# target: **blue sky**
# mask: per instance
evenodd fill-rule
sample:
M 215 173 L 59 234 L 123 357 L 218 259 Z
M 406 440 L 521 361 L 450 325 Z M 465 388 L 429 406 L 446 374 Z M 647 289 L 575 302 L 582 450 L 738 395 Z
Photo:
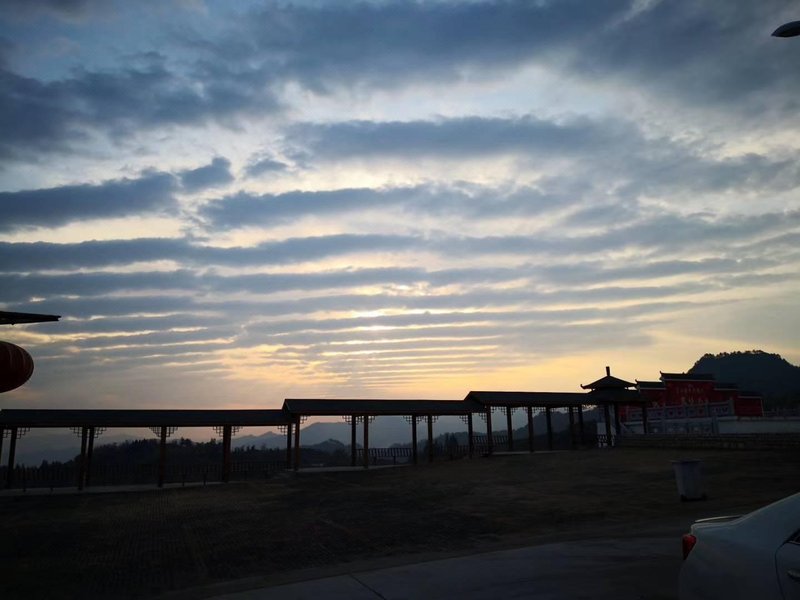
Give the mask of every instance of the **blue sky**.
M 288 396 L 462 398 L 469 389 L 571 390 L 601 375 L 607 363 L 621 377 L 651 379 L 660 371 L 685 371 L 702 353 L 761 348 L 800 363 L 798 296 L 800 289 L 800 100 L 800 41 L 769 37 L 778 24 L 799 18 L 782 0 L 720 1 L 354 2 L 41 1 L 4 0 L 0 29 L 0 309 L 62 314 L 61 323 L 4 328 L 3 338 L 28 348 L 38 365 L 29 384 L 2 397 L 3 407 L 272 407 Z

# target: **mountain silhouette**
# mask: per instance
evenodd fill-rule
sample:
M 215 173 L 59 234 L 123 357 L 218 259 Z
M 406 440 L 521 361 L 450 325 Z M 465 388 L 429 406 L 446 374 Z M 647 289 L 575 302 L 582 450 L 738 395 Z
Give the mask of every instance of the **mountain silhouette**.
M 800 403 L 800 367 L 791 364 L 778 354 L 768 353 L 761 350 L 725 352 L 717 354 L 704 354 L 694 365 L 688 373 L 709 373 L 714 375 L 717 381 L 736 383 L 743 390 L 751 390 L 761 393 L 767 401 L 778 404 L 791 403 Z

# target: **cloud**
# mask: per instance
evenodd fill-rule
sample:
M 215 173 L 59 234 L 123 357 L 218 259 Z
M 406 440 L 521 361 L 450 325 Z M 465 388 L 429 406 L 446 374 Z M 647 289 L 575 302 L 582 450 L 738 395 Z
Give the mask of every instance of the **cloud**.
M 199 65 L 197 73 L 187 74 L 173 70 L 162 55 L 152 52 L 130 59 L 128 64 L 114 71 L 79 70 L 62 79 L 47 82 L 6 70 L 0 71 L 0 124 L 4 133 L 0 139 L 0 158 L 9 161 L 31 160 L 50 153 L 76 149 L 76 143 L 87 141 L 96 131 L 116 139 L 159 126 L 177 126 L 203 123 L 246 114 L 250 111 L 268 113 L 276 110 L 277 104 L 263 84 L 246 77 L 237 77 L 236 73 L 223 73 L 217 66 Z
M 340 234 L 336 235 L 292 238 L 263 243 L 250 247 L 234 247 L 226 248 L 200 244 L 185 238 L 142 238 L 127 240 L 88 241 L 77 243 L 18 242 L 0 242 L 0 272 L 23 273 L 43 269 L 55 269 L 70 270 L 88 268 L 94 269 L 162 260 L 179 261 L 189 266 L 210 265 L 232 266 L 280 265 L 376 250 L 387 251 L 400 251 L 413 247 L 419 238 L 412 236 L 400 236 L 373 234 Z
M 355 121 L 328 123 L 304 123 L 291 126 L 288 136 L 318 159 L 331 160 L 377 156 L 406 158 L 419 156 L 449 158 L 518 153 L 529 154 L 547 154 L 551 153 L 593 155 L 607 146 L 625 143 L 641 143 L 641 136 L 633 125 L 613 120 L 594 120 L 587 118 L 575 118 L 568 122 L 560 123 L 531 116 L 512 118 L 470 117 L 394 122 Z
M 278 173 L 286 171 L 289 167 L 286 163 L 270 158 L 265 158 L 263 157 L 252 160 L 247 166 L 245 170 L 247 176 L 252 178 L 259 177 L 266 174 L 273 173 Z
M 43 15 L 51 16 L 71 21 L 80 20 L 91 12 L 99 10 L 105 12 L 104 7 L 106 3 L 99 0 L 42 0 L 35 2 L 29 2 L 25 0 L 2 0 L 0 5 L 6 12 L 6 18 L 28 18 Z
M 44 189 L 13 192 L 0 192 L 0 204 L 3 208 L 3 217 L 0 221 L 0 233 L 34 227 L 53 227 L 80 220 L 121 217 L 146 213 L 166 212 L 175 207 L 173 193 L 177 187 L 174 177 L 168 173 L 152 172 L 143 174 L 139 179 L 125 179 L 108 181 L 97 185 L 86 184 Z
M 97 132 L 116 138 L 142 130 L 216 122 L 232 127 L 240 117 L 273 115 L 281 109 L 281 94 L 291 84 L 323 95 L 354 87 L 373 90 L 400 87 L 419 82 L 437 85 L 466 77 L 490 79 L 534 63 L 590 81 L 598 78 L 634 87 L 675 102 L 730 114 L 752 121 L 759 115 L 796 115 L 800 83 L 785 74 L 797 71 L 799 58 L 768 35 L 788 9 L 780 0 L 761 2 L 659 2 L 633 12 L 629 1 L 609 0 L 532 3 L 520 0 L 499 2 L 429 3 L 386 2 L 354 5 L 340 4 L 274 5 L 244 12 L 216 7 L 216 18 L 230 27 L 207 23 L 181 28 L 164 49 L 146 47 L 113 69 L 85 68 L 47 78 L 6 68 L 0 75 L 0 112 L 3 116 L 0 158 L 19 160 L 69 148 Z M 95 3 L 76 1 L 37 3 L 38 11 L 73 16 L 95 11 Z M 280 168 L 280 163 L 267 158 L 252 165 L 250 175 Z M 448 147 L 444 128 L 439 144 Z M 31 4 L 14 2 L 16 8 Z M 402 145 L 412 140 L 397 138 Z
M 426 193 L 423 189 L 403 188 L 379 190 L 363 188 L 312 192 L 299 191 L 280 194 L 253 195 L 243 192 L 206 203 L 200 210 L 200 215 L 207 220 L 212 228 L 233 228 L 237 227 L 276 224 L 293 220 L 308 215 L 316 216 L 368 209 L 384 210 L 389 206 L 411 201 L 415 195 Z
M 223 157 L 215 157 L 209 165 L 190 170 L 183 171 L 179 174 L 182 186 L 188 191 L 193 192 L 207 188 L 221 186 L 232 182 L 234 178 L 230 171 L 231 162 Z

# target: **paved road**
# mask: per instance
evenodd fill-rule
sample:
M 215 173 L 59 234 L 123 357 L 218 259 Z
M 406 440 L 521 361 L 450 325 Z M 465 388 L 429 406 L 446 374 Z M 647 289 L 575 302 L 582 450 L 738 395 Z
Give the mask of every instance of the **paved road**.
M 679 538 L 675 536 L 563 542 L 433 561 L 371 571 L 356 572 L 338 576 L 218 596 L 218 600 L 301 600 L 310 599 L 353 600 L 436 600 L 440 599 L 487 600 L 522 598 L 536 600 L 566 599 L 575 600 L 671 600 L 677 597 L 677 576 L 681 562 Z

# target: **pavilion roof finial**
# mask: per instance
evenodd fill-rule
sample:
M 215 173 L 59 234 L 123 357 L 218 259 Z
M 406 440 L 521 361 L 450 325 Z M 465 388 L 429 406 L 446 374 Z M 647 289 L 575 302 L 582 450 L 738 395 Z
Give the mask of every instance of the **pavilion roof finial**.
M 606 373 L 607 374 L 605 375 L 610 376 L 610 367 L 608 366 L 605 367 Z

